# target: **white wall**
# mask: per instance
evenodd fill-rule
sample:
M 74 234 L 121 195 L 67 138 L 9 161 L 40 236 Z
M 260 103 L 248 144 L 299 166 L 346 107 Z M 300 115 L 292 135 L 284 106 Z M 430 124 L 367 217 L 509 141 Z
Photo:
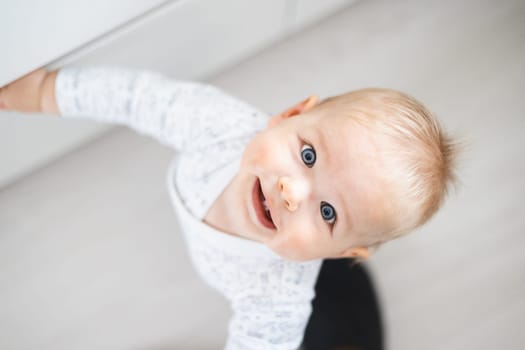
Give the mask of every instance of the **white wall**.
M 56 68 L 66 65 L 110 64 L 157 70 L 174 77 L 189 79 L 203 79 L 235 62 L 353 2 L 352 0 L 330 0 L 321 2 L 312 0 L 277 0 L 255 1 L 231 0 L 184 0 L 172 1 L 150 0 L 84 0 L 80 1 L 54 0 L 43 2 L 35 0 L 22 2 L 4 0 L 0 14 L 0 30 L 6 55 L 0 55 L 0 86 L 38 67 Z M 23 115 L 2 112 L 0 116 L 0 187 L 5 185 L 109 130 L 109 127 L 85 121 L 64 120 L 40 115 Z

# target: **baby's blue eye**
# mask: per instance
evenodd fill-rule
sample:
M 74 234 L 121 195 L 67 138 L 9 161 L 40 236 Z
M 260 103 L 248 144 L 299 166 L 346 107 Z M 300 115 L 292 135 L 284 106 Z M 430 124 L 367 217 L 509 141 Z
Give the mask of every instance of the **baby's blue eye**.
M 320 209 L 321 214 L 323 219 L 329 223 L 329 224 L 333 224 L 335 222 L 336 216 L 336 212 L 335 210 L 329 203 L 325 202 L 321 202 Z
M 302 147 L 301 152 L 301 156 L 304 163 L 306 165 L 309 167 L 313 166 L 316 160 L 316 155 L 315 151 L 312 146 L 306 144 Z

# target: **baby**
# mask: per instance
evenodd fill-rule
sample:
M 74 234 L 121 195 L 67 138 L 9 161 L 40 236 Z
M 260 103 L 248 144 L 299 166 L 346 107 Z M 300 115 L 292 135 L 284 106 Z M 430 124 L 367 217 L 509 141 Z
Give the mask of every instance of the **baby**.
M 300 344 L 311 309 L 314 286 L 322 259 L 348 257 L 365 259 L 383 243 L 407 233 L 426 222 L 439 208 L 453 179 L 454 145 L 441 129 L 432 114 L 414 99 L 402 93 L 386 89 L 364 89 L 319 101 L 313 96 L 272 117 L 213 87 L 198 83 L 171 80 L 153 72 L 104 67 L 78 68 L 68 67 L 51 73 L 40 69 L 0 89 L 0 108 L 60 115 L 69 118 L 84 117 L 110 123 L 124 124 L 141 133 L 147 134 L 178 151 L 167 176 L 169 192 L 187 242 L 191 258 L 202 277 L 228 299 L 233 310 L 225 349 L 296 349 Z

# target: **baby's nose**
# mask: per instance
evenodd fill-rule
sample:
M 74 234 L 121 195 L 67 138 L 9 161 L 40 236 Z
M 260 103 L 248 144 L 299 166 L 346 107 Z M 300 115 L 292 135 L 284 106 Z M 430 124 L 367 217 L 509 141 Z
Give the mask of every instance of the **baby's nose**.
M 308 190 L 308 186 L 306 182 L 300 179 L 292 179 L 289 177 L 283 176 L 278 179 L 278 187 L 280 195 L 284 202 L 285 206 L 288 210 L 293 211 L 297 210 L 299 204 L 307 195 Z

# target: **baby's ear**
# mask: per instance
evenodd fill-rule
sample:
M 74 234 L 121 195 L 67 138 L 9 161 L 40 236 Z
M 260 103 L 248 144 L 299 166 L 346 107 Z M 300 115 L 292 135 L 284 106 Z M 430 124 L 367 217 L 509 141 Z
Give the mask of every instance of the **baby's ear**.
M 351 247 L 344 251 L 340 254 L 340 258 L 345 258 L 343 257 L 352 258 L 368 259 L 370 255 L 370 250 L 366 247 Z
M 268 123 L 268 127 L 272 127 L 278 124 L 282 121 L 286 119 L 306 112 L 310 110 L 315 107 L 318 103 L 318 97 L 314 95 L 309 96 L 309 97 L 293 106 L 278 114 L 271 117 Z

